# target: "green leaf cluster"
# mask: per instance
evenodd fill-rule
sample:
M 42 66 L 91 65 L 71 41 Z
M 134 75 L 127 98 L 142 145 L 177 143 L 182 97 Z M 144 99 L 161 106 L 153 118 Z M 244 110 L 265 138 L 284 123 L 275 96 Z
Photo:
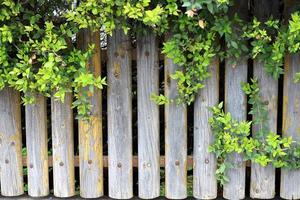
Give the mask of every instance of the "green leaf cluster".
M 231 158 L 233 154 L 242 154 L 244 161 L 251 161 L 252 163 L 256 163 L 264 167 L 270 165 L 276 168 L 300 169 L 300 143 L 295 141 L 290 137 L 282 137 L 269 130 L 268 123 L 268 111 L 265 104 L 261 99 L 257 80 L 253 79 L 251 83 L 243 84 L 243 91 L 249 96 L 249 103 L 252 107 L 250 113 L 253 117 L 253 121 L 238 121 L 232 118 L 231 114 L 223 112 L 223 103 L 211 108 L 213 116 L 209 120 L 214 136 L 214 143 L 209 147 L 209 151 L 214 153 L 216 156 L 218 164 L 216 174 L 216 178 L 222 185 L 229 181 L 227 174 L 228 169 L 236 167 Z M 254 134 L 250 136 L 251 125 L 253 126 Z
M 87 64 L 93 52 L 93 47 L 86 51 L 82 51 L 76 48 L 76 44 L 73 44 L 75 34 L 78 33 L 78 28 L 65 20 L 63 20 L 58 11 L 54 14 L 57 4 L 51 4 L 46 1 L 35 4 L 31 0 L 21 4 L 11 0 L 6 0 L 0 4 L 0 88 L 11 87 L 23 93 L 22 99 L 25 104 L 34 103 L 36 94 L 41 94 L 47 97 L 54 97 L 63 101 L 65 97 L 66 93 L 74 93 L 75 98 L 73 106 L 78 108 L 78 117 L 88 117 L 88 110 L 92 108 L 83 100 L 87 96 L 82 94 L 83 87 L 89 87 L 92 93 L 94 87 L 101 89 L 106 80 L 100 77 L 95 77 L 87 70 Z M 64 10 L 63 3 L 59 8 Z M 60 4 L 60 1 L 55 2 Z

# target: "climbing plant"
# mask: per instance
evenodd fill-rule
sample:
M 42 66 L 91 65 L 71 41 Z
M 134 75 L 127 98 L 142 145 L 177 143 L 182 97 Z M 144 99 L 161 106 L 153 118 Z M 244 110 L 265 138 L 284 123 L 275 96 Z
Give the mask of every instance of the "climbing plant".
M 237 153 L 242 154 L 245 161 L 249 160 L 254 163 L 257 163 L 262 166 L 272 165 L 277 168 L 281 168 L 296 169 L 300 168 L 300 143 L 295 141 L 290 137 L 282 137 L 275 133 L 269 130 L 268 123 L 268 112 L 267 107 L 261 99 L 257 80 L 253 79 L 251 83 L 247 83 L 243 84 L 243 91 L 249 96 L 249 103 L 251 106 L 251 110 L 249 114 L 253 115 L 253 121 L 238 121 L 232 118 L 231 114 L 223 112 L 223 103 L 211 108 L 213 115 L 209 121 L 215 138 L 214 143 L 209 147 L 209 151 L 214 153 L 216 155 L 218 166 L 216 172 L 216 177 L 221 184 L 225 184 L 229 180 L 226 174 L 227 170 L 236 166 L 230 160 L 233 153 Z M 251 124 L 256 127 L 255 134 L 250 137 Z
M 9 86 L 23 93 L 23 102 L 26 104 L 34 102 L 34 98 L 36 94 L 41 94 L 48 97 L 52 96 L 63 101 L 66 93 L 71 92 L 75 92 L 75 100 L 73 105 L 78 108 L 78 117 L 87 117 L 89 105 L 84 100 L 87 98 L 81 93 L 82 89 L 86 87 L 93 91 L 93 87 L 102 88 L 105 83 L 105 79 L 98 77 L 94 77 L 86 68 L 88 60 L 92 53 L 92 47 L 86 52 L 76 49 L 71 40 L 78 31 L 78 27 L 66 22 L 62 17 L 61 12 L 69 7 L 62 1 L 39 1 L 39 4 L 34 1 L 21 1 L 17 2 L 9 0 L 4 0 L 0 5 L 0 72 L 0 89 Z
M 23 103 L 33 103 L 35 94 L 50 96 L 63 100 L 66 92 L 73 92 L 75 97 L 73 106 L 77 108 L 79 117 L 87 117 L 91 107 L 87 100 L 87 92 L 83 92 L 82 88 L 89 88 L 89 94 L 93 93 L 95 87 L 101 89 L 105 83 L 105 78 L 95 77 L 86 68 L 89 59 L 93 53 L 93 44 L 86 52 L 77 48 L 75 37 L 80 30 L 89 28 L 95 31 L 101 29 L 110 36 L 116 28 L 122 28 L 126 34 L 142 34 L 146 31 L 152 31 L 159 35 L 171 32 L 171 37 L 164 42 L 162 52 L 181 67 L 170 77 L 177 80 L 179 94 L 176 99 L 169 100 L 162 96 L 152 97 L 161 104 L 171 102 L 191 104 L 201 88 L 205 87 L 204 81 L 210 76 L 209 65 L 216 56 L 221 59 L 228 58 L 233 61 L 242 56 L 259 60 L 264 63 L 266 72 L 276 79 L 283 73 L 282 67 L 284 55 L 288 53 L 298 53 L 300 46 L 300 13 L 295 11 L 287 22 L 271 18 L 265 22 L 261 22 L 255 18 L 246 21 L 237 14 L 233 15 L 230 11 L 235 5 L 233 0 L 111 0 L 83 0 L 79 1 L 63 0 L 38 0 L 3 0 L 0 4 L 0 89 L 6 86 L 12 87 L 23 93 Z M 300 73 L 295 73 L 295 81 L 300 80 Z

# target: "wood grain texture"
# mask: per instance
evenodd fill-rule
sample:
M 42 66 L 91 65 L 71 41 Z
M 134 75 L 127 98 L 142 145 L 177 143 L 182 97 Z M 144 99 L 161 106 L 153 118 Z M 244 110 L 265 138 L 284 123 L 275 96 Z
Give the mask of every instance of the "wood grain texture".
M 124 34 L 123 30 L 119 29 L 114 31 L 112 37 L 108 37 L 108 70 L 107 68 L 108 76 L 108 114 L 108 157 L 109 179 L 109 195 L 111 198 L 122 199 L 128 199 L 133 197 L 132 151 L 132 85 L 131 81 L 132 73 L 132 64 L 131 45 L 130 38 Z
M 186 106 L 182 104 L 178 105 L 175 102 L 170 104 L 165 105 L 165 157 L 166 161 L 165 174 L 165 185 L 166 197 L 170 199 L 185 199 L 187 196 L 187 111 Z M 177 82 L 169 76 L 173 74 L 180 68 L 174 64 L 172 60 L 165 57 L 165 95 L 170 99 L 174 100 L 178 97 Z
M 41 197 L 49 195 L 49 184 L 48 161 L 48 146 L 47 123 L 47 119 L 46 98 L 40 95 L 35 95 L 36 100 L 35 104 L 25 106 L 26 135 L 27 160 L 29 164 L 28 171 L 28 194 L 33 197 Z
M 201 90 L 197 96 L 194 105 L 194 162 L 193 185 L 193 197 L 200 199 L 213 199 L 217 197 L 217 181 L 215 176 L 216 168 L 216 159 L 214 154 L 208 152 L 208 148 L 213 142 L 213 134 L 210 127 L 209 120 L 212 116 L 212 114 L 208 108 L 217 105 L 219 98 L 219 63 L 216 58 L 211 64 L 210 69 L 211 77 L 205 81 L 206 87 Z
M 267 103 L 268 111 L 268 127 L 272 132 L 277 133 L 277 112 L 278 90 L 278 81 L 274 79 L 270 75 L 265 72 L 263 64 L 257 61 L 254 61 L 254 75 L 258 80 L 260 88 L 260 92 L 262 100 Z M 266 167 L 262 167 L 261 165 L 255 163 L 251 163 L 251 177 L 250 194 L 251 198 L 270 199 L 274 198 L 275 194 L 275 168 L 270 165 Z M 259 127 L 253 125 L 252 134 L 254 135 L 258 131 Z
M 160 176 L 159 157 L 160 153 L 159 148 L 159 108 L 150 98 L 152 94 L 158 94 L 159 90 L 159 74 L 158 51 L 158 44 L 154 33 L 149 31 L 142 36 L 140 34 L 137 39 L 137 71 L 138 79 L 137 77 L 138 87 L 138 144 L 139 166 L 139 197 L 145 199 L 149 199 L 158 197 L 160 193 Z
M 135 168 L 139 167 L 138 166 L 138 156 L 134 155 L 132 158 L 132 166 Z M 193 156 L 188 155 L 187 158 L 187 167 L 193 167 Z M 161 168 L 164 168 L 165 166 L 165 156 L 160 156 L 159 163 Z M 103 156 L 103 167 L 107 168 L 108 166 L 108 156 Z M 79 167 L 79 156 L 75 155 L 74 158 L 75 167 Z M 52 156 L 48 156 L 48 163 L 49 167 L 52 167 L 53 165 L 53 158 Z M 26 167 L 28 164 L 25 156 L 23 156 L 22 161 L 24 167 Z M 250 162 L 246 162 L 246 166 L 249 167 L 250 167 Z
M 97 198 L 103 196 L 103 177 L 102 132 L 102 101 L 101 90 L 94 88 L 94 94 L 90 96 L 89 100 L 92 106 L 91 115 L 90 121 L 79 120 L 79 144 L 80 166 L 80 196 L 86 198 Z M 98 31 L 93 33 L 90 30 L 86 29 L 81 31 L 79 38 L 79 45 L 81 49 L 86 50 L 89 44 L 95 44 L 94 53 L 91 59 L 89 60 L 87 68 L 91 72 L 96 76 L 101 76 L 100 39 L 100 34 Z
M 247 106 L 247 102 L 246 97 L 242 89 L 241 83 L 247 82 L 247 59 L 241 58 L 235 66 L 234 66 L 227 60 L 225 68 L 225 111 L 231 113 L 233 119 L 240 121 L 246 120 L 247 112 L 246 108 Z M 241 154 L 235 154 L 230 155 L 230 163 L 234 164 L 235 168 L 228 170 L 228 174 L 229 182 L 224 185 L 223 194 L 224 198 L 229 199 L 243 199 L 245 196 L 245 163 L 243 162 L 243 158 Z
M 75 183 L 74 160 L 74 139 L 73 120 L 72 99 L 72 94 L 68 93 L 67 92 L 64 102 L 62 102 L 53 98 L 51 100 L 52 129 L 53 165 L 53 174 L 54 196 L 62 198 L 70 197 L 75 195 Z
M 242 90 L 241 82 L 247 82 L 247 58 L 242 57 L 235 63 L 229 58 L 225 60 L 225 111 L 230 112 L 233 118 L 239 121 L 246 120 L 247 112 L 247 103 L 246 96 Z M 235 168 L 228 170 L 228 177 L 230 181 L 224 185 L 223 192 L 223 197 L 227 199 L 243 199 L 245 196 L 245 164 L 242 155 L 236 153 L 229 156 L 229 162 L 234 164 Z M 249 9 L 248 11 L 249 0 L 234 0 L 234 5 L 229 12 L 232 17 L 237 13 L 241 19 L 245 20 L 249 20 Z
M 22 158 L 21 149 L 22 151 L 21 128 L 21 118 L 20 97 L 19 93 L 10 88 L 5 88 L 0 91 L 0 153 L 0 163 L 1 171 L 0 175 L 1 187 L 1 194 L 4 196 L 16 196 L 24 194 L 23 185 L 23 177 Z
M 265 72 L 263 63 L 256 60 L 255 59 L 253 64 L 254 70 L 254 77 L 258 78 L 258 82 L 260 89 L 260 93 L 262 100 L 266 103 L 268 110 L 268 127 L 272 132 L 277 133 L 277 119 L 278 87 L 278 81 L 271 76 Z M 251 173 L 250 194 L 251 198 L 264 199 L 270 199 L 274 198 L 275 194 L 275 168 L 271 165 L 264 167 L 252 162 L 251 167 Z M 254 0 L 254 16 L 256 16 L 259 21 L 265 21 L 269 19 L 271 14 L 275 19 L 279 17 L 280 4 L 279 0 L 275 0 L 271 1 L 267 0 Z M 253 126 L 252 134 L 254 137 L 256 133 L 259 129 L 259 126 Z
M 289 137 L 293 137 L 293 140 L 300 141 L 300 96 L 300 83 L 293 83 L 293 77 L 295 73 L 300 71 L 300 54 L 293 55 L 287 55 L 285 58 L 285 64 L 284 87 L 283 112 L 283 136 Z M 300 182 L 300 170 L 293 170 L 281 169 L 280 196 L 285 199 L 300 199 L 300 192 L 299 188 Z

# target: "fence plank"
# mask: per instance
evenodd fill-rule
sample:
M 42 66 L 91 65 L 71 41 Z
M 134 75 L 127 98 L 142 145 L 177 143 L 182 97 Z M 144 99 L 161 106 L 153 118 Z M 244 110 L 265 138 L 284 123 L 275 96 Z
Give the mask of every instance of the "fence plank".
M 293 82 L 293 77 L 295 73 L 300 71 L 300 54 L 293 55 L 287 55 L 285 58 L 285 64 L 284 87 L 283 112 L 283 136 L 292 136 L 294 140 L 300 140 L 299 132 L 300 116 L 299 118 L 300 108 L 300 85 Z M 299 188 L 300 182 L 300 170 L 293 170 L 281 169 L 280 196 L 285 199 L 300 199 L 300 192 Z
M 211 77 L 205 81 L 206 87 L 201 90 L 196 99 L 194 105 L 194 166 L 193 189 L 193 194 L 195 198 L 204 199 L 213 199 L 217 197 L 217 183 L 215 175 L 216 169 L 216 159 L 214 154 L 208 152 L 208 147 L 213 141 L 213 135 L 209 123 L 209 119 L 212 115 L 208 108 L 214 106 L 218 103 L 219 99 L 219 63 L 216 58 L 212 63 L 210 69 Z
M 139 197 L 146 199 L 158 197 L 160 193 L 160 185 L 159 148 L 159 108 L 150 98 L 153 93 L 158 95 L 159 87 L 159 74 L 158 51 L 158 44 L 154 33 L 149 31 L 142 36 L 140 34 L 137 39 L 137 72 L 138 76 L 137 80 L 138 84 L 138 143 L 139 165 Z
M 246 120 L 247 113 L 246 108 L 247 103 L 245 94 L 243 93 L 241 83 L 243 82 L 247 82 L 247 59 L 242 59 L 238 61 L 238 62 L 234 68 L 229 62 L 226 62 L 225 73 L 225 108 L 226 112 L 230 112 L 233 118 L 239 121 Z M 236 167 L 228 170 L 228 177 L 230 181 L 224 185 L 223 196 L 227 199 L 243 199 L 245 196 L 245 163 L 243 162 L 243 158 L 241 154 L 233 154 L 230 159 L 230 163 L 233 163 Z
M 108 147 L 109 183 L 109 194 L 110 198 L 125 199 L 133 198 L 132 154 L 132 101 L 131 92 L 132 88 L 131 77 L 131 65 L 132 59 L 130 38 L 124 34 L 123 30 L 119 29 L 113 32 L 113 36 L 108 38 L 108 107 Z
M 187 111 L 185 105 L 178 105 L 175 103 L 165 105 L 165 159 L 166 165 L 165 169 L 166 185 L 166 197 L 170 199 L 183 199 L 187 197 Z M 165 58 L 165 95 L 170 99 L 176 99 L 178 95 L 177 85 L 177 81 L 171 78 L 170 75 L 180 68 L 173 63 L 172 59 Z
M 246 96 L 242 90 L 241 82 L 247 82 L 247 58 L 241 57 L 234 65 L 232 60 L 226 58 L 225 71 L 225 111 L 231 113 L 233 118 L 239 121 L 246 120 L 247 112 L 246 108 L 247 104 Z M 224 198 L 229 199 L 243 199 L 245 196 L 245 163 L 243 162 L 243 158 L 241 154 L 235 154 L 230 155 L 229 162 L 234 164 L 235 168 L 228 170 L 228 177 L 230 181 L 224 185 L 223 194 Z M 233 16 L 237 12 L 242 19 L 247 20 L 248 18 L 248 0 L 234 0 L 235 5 L 230 12 Z
M 268 125 L 269 129 L 275 133 L 277 132 L 277 108 L 278 86 L 278 81 L 272 78 L 270 75 L 266 74 L 263 68 L 263 64 L 257 61 L 254 61 L 254 75 L 258 78 L 260 87 L 260 92 L 262 100 L 268 103 L 268 119 L 269 117 Z M 268 167 L 263 167 L 255 163 L 251 163 L 251 177 L 250 194 L 251 198 L 268 199 L 274 198 L 275 194 L 275 168 L 271 165 L 266 166 Z M 253 136 L 258 131 L 258 127 L 253 126 Z
M 253 64 L 254 70 L 254 77 L 258 78 L 260 88 L 260 92 L 262 100 L 266 102 L 268 107 L 268 128 L 275 133 L 277 132 L 277 111 L 278 81 L 273 79 L 270 75 L 266 74 L 263 63 L 256 60 L 255 59 Z M 275 194 L 275 168 L 271 165 L 262 168 L 259 164 L 253 163 L 251 165 L 251 175 L 250 194 L 251 198 L 268 199 L 274 198 Z M 264 21 L 268 20 L 270 15 L 273 15 L 274 18 L 278 18 L 280 4 L 279 0 L 275 0 L 271 1 L 267 0 L 254 0 L 254 14 L 258 19 L 260 21 Z M 257 126 L 253 126 L 252 135 L 255 136 L 255 133 L 259 130 Z
M 61 198 L 70 197 L 75 195 L 75 183 L 74 160 L 74 151 L 73 120 L 72 99 L 72 94 L 68 93 L 67 92 L 64 102 L 62 102 L 53 98 L 51 100 L 52 126 L 52 136 L 53 158 L 53 175 L 54 191 L 54 195 Z
M 93 107 L 91 113 L 91 117 L 90 121 L 79 120 L 79 144 L 80 166 L 80 193 L 81 197 L 88 198 L 97 198 L 103 196 L 103 177 L 102 132 L 102 101 L 101 92 L 98 88 L 94 90 L 94 95 L 90 97 L 90 102 Z M 79 45 L 82 49 L 86 50 L 89 44 L 95 44 L 94 54 L 90 60 L 88 65 L 88 69 L 96 76 L 101 76 L 100 39 L 100 34 L 98 31 L 93 33 L 87 29 L 80 33 Z
M 1 194 L 4 196 L 16 196 L 24 194 L 23 187 L 23 177 L 22 156 L 21 152 L 22 148 L 21 131 L 21 116 L 20 101 L 20 97 L 19 93 L 10 88 L 5 88 L 0 91 L 0 150 L 1 154 L 0 159 L 1 174 L 0 172 L 1 190 Z
M 28 193 L 30 196 L 37 197 L 47 196 L 49 193 L 49 184 L 48 161 L 48 147 L 47 143 L 48 139 L 47 130 L 47 119 L 46 98 L 40 95 L 36 95 L 36 100 L 35 104 L 25 106 L 26 136 L 27 158 L 29 164 L 28 171 Z

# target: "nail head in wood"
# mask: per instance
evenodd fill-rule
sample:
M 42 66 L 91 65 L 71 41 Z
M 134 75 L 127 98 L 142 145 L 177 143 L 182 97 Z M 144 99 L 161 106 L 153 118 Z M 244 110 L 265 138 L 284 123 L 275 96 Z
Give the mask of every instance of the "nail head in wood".
M 121 168 L 122 166 L 123 165 L 119 162 L 117 165 L 118 168 Z

